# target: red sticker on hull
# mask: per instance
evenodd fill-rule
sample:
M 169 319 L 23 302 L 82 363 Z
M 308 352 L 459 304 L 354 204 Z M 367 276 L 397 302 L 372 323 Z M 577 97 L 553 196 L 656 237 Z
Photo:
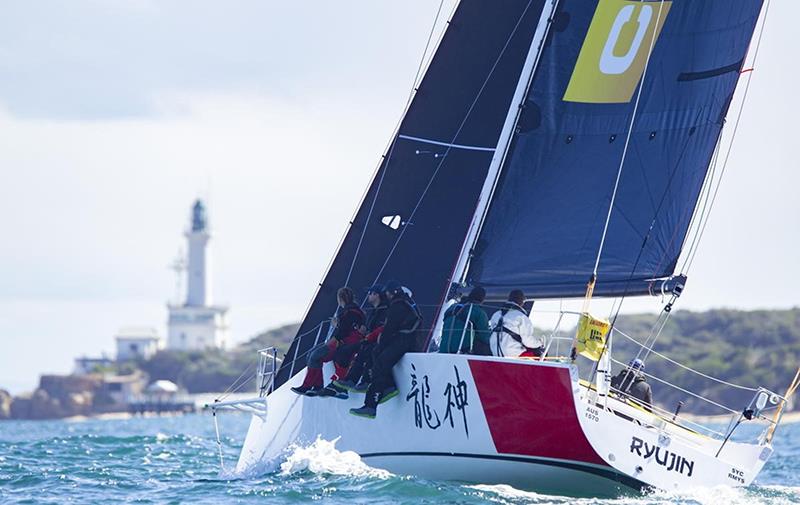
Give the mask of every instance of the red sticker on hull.
M 470 367 L 495 447 L 499 453 L 527 455 L 606 465 L 587 440 L 580 426 L 575 409 L 568 368 L 495 361 L 469 360 Z

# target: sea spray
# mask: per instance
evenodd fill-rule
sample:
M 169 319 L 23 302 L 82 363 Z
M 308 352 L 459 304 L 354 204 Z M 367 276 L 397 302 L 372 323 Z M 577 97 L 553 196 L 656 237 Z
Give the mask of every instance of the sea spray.
M 339 452 L 334 446 L 339 440 L 338 436 L 335 440 L 329 441 L 319 438 L 309 446 L 292 446 L 286 459 L 280 466 L 280 475 L 288 475 L 304 471 L 309 471 L 316 474 L 344 475 L 384 479 L 392 476 L 388 471 L 371 468 L 363 462 L 357 453 L 350 451 Z
M 520 490 L 507 485 L 479 485 L 459 482 L 433 481 L 406 476 L 388 476 L 386 472 L 369 468 L 355 456 L 335 449 L 335 441 L 324 441 L 293 448 L 282 455 L 271 467 L 259 466 L 250 472 L 220 477 L 218 448 L 214 428 L 209 416 L 189 415 L 179 418 L 142 418 L 74 423 L 60 421 L 30 422 L 10 421 L 0 422 L 0 503 L 94 503 L 190 503 L 194 505 L 229 503 L 259 503 L 292 504 L 313 501 L 334 505 L 416 503 L 456 503 L 467 505 L 498 503 L 513 505 L 718 505 L 786 505 L 800 503 L 800 424 L 787 424 L 775 441 L 775 453 L 754 485 L 746 489 L 716 488 L 629 495 L 608 499 L 564 497 Z M 226 469 L 234 470 L 243 439 L 250 423 L 250 417 L 233 415 L 227 418 L 222 446 Z M 168 458 L 156 456 L 168 452 Z

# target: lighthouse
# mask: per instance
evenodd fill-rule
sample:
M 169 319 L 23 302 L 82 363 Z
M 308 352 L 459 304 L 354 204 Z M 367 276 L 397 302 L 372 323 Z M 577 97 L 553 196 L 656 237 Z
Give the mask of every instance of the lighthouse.
M 209 265 L 207 250 L 210 235 L 207 227 L 206 210 L 202 200 L 196 200 L 192 208 L 191 228 L 185 233 L 188 244 L 187 289 L 186 306 L 202 307 L 211 305 L 211 293 Z
M 212 299 L 209 245 L 211 237 L 207 216 L 206 206 L 202 200 L 197 199 L 192 206 L 190 224 L 185 234 L 188 250 L 185 265 L 186 281 L 186 297 L 184 303 L 167 304 L 169 313 L 167 348 L 173 350 L 200 350 L 210 348 L 224 348 L 228 339 L 227 307 L 214 305 Z

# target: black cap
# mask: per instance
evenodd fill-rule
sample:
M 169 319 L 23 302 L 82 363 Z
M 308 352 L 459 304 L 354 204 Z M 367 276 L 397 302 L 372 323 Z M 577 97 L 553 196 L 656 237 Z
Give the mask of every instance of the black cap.
M 481 287 L 474 287 L 470 292 L 468 296 L 469 299 L 480 303 L 484 301 L 486 296 L 486 290 Z
M 380 294 L 384 292 L 384 288 L 382 285 L 378 284 L 374 284 L 374 285 L 368 288 L 367 290 L 367 294 L 375 293 Z
M 514 289 L 509 293 L 508 300 L 513 302 L 521 306 L 524 304 L 526 298 L 522 290 L 518 289 Z
M 388 281 L 385 287 L 385 291 L 393 294 L 399 291 L 402 291 L 402 285 L 397 281 Z

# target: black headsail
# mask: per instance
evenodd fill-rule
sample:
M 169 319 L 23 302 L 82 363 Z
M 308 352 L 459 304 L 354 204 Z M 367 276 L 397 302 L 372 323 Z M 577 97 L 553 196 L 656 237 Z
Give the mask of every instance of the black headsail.
M 454 14 L 393 142 L 382 163 L 331 265 L 281 366 L 275 384 L 276 388 L 305 367 L 307 350 L 325 339 L 329 328 L 327 321 L 335 311 L 335 291 L 346 283 L 358 291 L 378 281 L 396 279 L 411 288 L 429 327 L 449 287 L 450 277 L 462 247 L 480 193 L 536 30 L 541 21 L 545 0 L 505 0 L 501 2 L 463 0 Z
M 532 297 L 582 297 L 595 264 L 618 171 L 626 153 L 598 271 L 594 295 L 647 294 L 674 273 L 695 206 L 723 126 L 762 4 L 761 0 L 645 1 L 611 0 L 562 0 L 536 72 L 471 259 L 466 281 L 485 287 L 497 297 L 519 287 Z M 632 116 L 633 126 L 627 151 L 625 145 Z M 635 118 L 634 114 L 640 82 L 642 87 Z

